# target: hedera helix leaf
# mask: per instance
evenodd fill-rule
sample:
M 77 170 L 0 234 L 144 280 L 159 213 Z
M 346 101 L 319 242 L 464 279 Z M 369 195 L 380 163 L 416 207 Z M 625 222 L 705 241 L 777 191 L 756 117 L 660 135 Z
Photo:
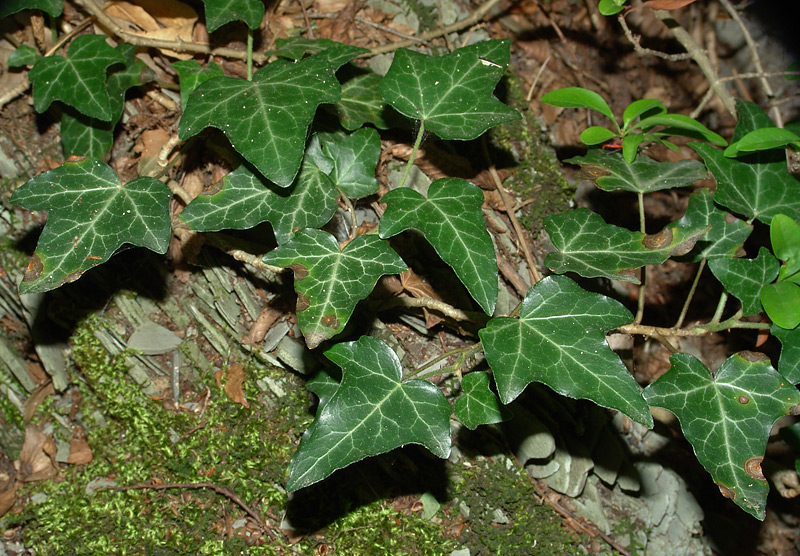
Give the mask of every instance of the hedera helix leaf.
M 377 129 L 388 129 L 389 125 L 384 118 L 384 113 L 388 106 L 380 94 L 380 85 L 382 77 L 374 73 L 366 73 L 352 78 L 342 84 L 342 90 L 341 99 L 333 106 L 343 127 L 348 130 L 355 130 L 367 123 L 374 125 Z
M 299 170 L 305 147 L 307 131 L 319 104 L 336 102 L 340 97 L 340 86 L 333 73 L 343 64 L 365 50 L 342 45 L 293 63 L 281 61 L 274 62 L 254 73 L 252 81 L 226 77 L 214 77 L 204 82 L 191 94 L 179 126 L 179 135 L 183 140 L 210 126 L 218 128 L 227 136 L 234 148 L 262 174 L 280 187 L 289 187 Z
M 652 418 L 637 383 L 618 356 L 609 348 L 604 333 L 633 321 L 631 313 L 620 303 L 607 297 L 585 291 L 569 278 L 550 275 L 530 288 L 522 303 L 518 319 L 500 317 L 491 319 L 479 335 L 501 399 L 506 404 L 511 402 L 532 382 L 541 382 L 560 394 L 573 398 L 588 399 L 601 406 L 621 411 L 632 419 L 649 427 L 653 426 Z
M 59 100 L 73 107 L 83 114 L 104 121 L 112 121 L 113 115 L 110 96 L 106 88 L 106 70 L 114 64 L 126 62 L 124 56 L 116 49 L 106 43 L 106 37 L 101 35 L 82 35 L 73 40 L 68 50 L 68 58 L 53 56 L 41 58 L 30 71 L 29 78 L 33 86 L 34 105 L 38 113 L 46 111 L 54 100 Z
M 379 278 L 384 275 L 403 272 L 407 268 L 400 257 L 381 239 L 373 235 L 358 236 L 341 250 L 335 238 L 327 232 L 311 229 L 305 229 L 297 232 L 291 241 L 264 255 L 264 263 L 292 268 L 295 278 L 295 289 L 298 295 L 297 304 L 298 323 L 309 348 L 313 348 L 342 331 L 357 303 L 371 292 Z
M 49 216 L 20 287 L 22 293 L 42 292 L 51 290 L 78 279 L 85 271 L 107 261 L 116 250 L 125 243 L 148 248 L 160 254 L 166 253 L 171 233 L 169 206 L 171 194 L 166 185 L 153 178 L 141 177 L 122 185 L 111 167 L 95 159 L 87 159 L 81 162 L 69 163 L 33 178 L 14 192 L 9 202 L 31 210 L 49 210 Z
M 285 58 L 295 61 L 301 60 L 306 55 L 312 53 L 319 53 L 328 49 L 343 46 L 341 43 L 325 38 L 310 39 L 302 36 L 297 36 L 284 39 L 276 39 L 276 50 L 271 51 L 271 54 L 281 58 Z
M 489 40 L 461 48 L 443 56 L 429 56 L 405 49 L 399 49 L 395 54 L 391 67 L 381 83 L 381 94 L 396 110 L 410 118 L 421 121 L 425 129 L 443 139 L 452 140 L 471 140 L 480 136 L 488 129 L 502 123 L 520 119 L 520 114 L 493 96 L 493 90 L 504 73 L 510 58 L 510 40 Z
M 446 264 L 450 265 L 472 296 L 487 314 L 491 315 L 494 311 L 498 293 L 497 264 L 492 240 L 486 228 L 482 210 L 483 194 L 477 186 L 460 178 L 441 178 L 431 184 L 426 198 L 414 190 L 407 188 L 394 189 L 383 196 L 382 201 L 387 204 L 387 209 L 381 220 L 379 233 L 382 238 L 388 238 L 406 230 L 413 229 L 421 232 Z
M 337 133 L 319 133 L 319 153 L 329 160 L 330 170 L 326 172 L 336 187 L 344 191 L 349 198 L 356 199 L 377 193 L 379 185 L 375 173 L 375 168 L 379 160 L 381 148 L 379 135 L 375 129 L 367 128 L 358 130 L 351 134 Z M 325 165 L 319 164 L 321 168 Z
M 575 272 L 585 277 L 603 277 L 640 284 L 639 278 L 632 271 L 645 265 L 662 264 L 668 257 L 686 254 L 693 248 L 697 240 L 707 232 L 708 227 L 679 228 L 665 228 L 660 232 L 648 235 L 605 223 L 602 217 L 584 207 L 564 213 L 548 217 L 544 224 L 553 246 L 559 251 L 548 254 L 545 259 L 545 265 L 556 273 Z
M 744 253 L 743 248 L 744 241 L 748 238 L 752 230 L 752 226 L 717 207 L 713 200 L 713 192 L 707 188 L 703 188 L 690 195 L 686 212 L 681 219 L 669 225 L 671 227 L 688 228 L 711 227 L 708 233 L 700 239 L 690 253 L 686 255 L 686 260 L 697 262 L 703 259 L 730 258 Z
M 297 451 L 291 461 L 287 490 L 295 491 L 324 479 L 335 471 L 370 456 L 378 455 L 408 444 L 421 444 L 440 458 L 448 458 L 451 448 L 451 440 L 449 418 L 452 408 L 440 390 L 430 382 L 422 380 L 402 381 L 402 369 L 396 354 L 382 341 L 365 335 L 355 342 L 340 343 L 325 351 L 326 357 L 342 368 L 342 380 L 336 391 L 320 409 L 317 418 L 302 438 Z
M 497 395 L 491 390 L 489 374 L 484 372 L 472 372 L 464 376 L 461 382 L 463 391 L 456 401 L 454 410 L 455 416 L 472 431 L 481 425 L 498 423 L 511 418 L 511 413 L 506 407 L 502 405 Z
M 181 102 L 182 106 L 186 106 L 190 95 L 199 85 L 213 77 L 217 77 L 224 76 L 224 70 L 215 62 L 211 61 L 204 67 L 199 64 L 196 60 L 183 60 L 172 63 L 172 67 L 178 72 L 180 86 Z
M 62 0 L 4 0 L 0 6 L 0 19 L 19 12 L 26 9 L 34 10 L 38 9 L 44 11 L 54 18 L 59 17 L 62 13 L 64 4 Z
M 32 47 L 24 44 L 20 46 L 9 55 L 7 63 L 9 68 L 23 67 L 34 64 L 43 57 Z
M 782 376 L 795 385 L 800 383 L 800 327 L 789 329 L 782 328 L 774 324 L 770 329 L 770 333 L 778 339 L 781 343 L 782 347 L 778 364 L 778 370 Z
M 726 157 L 722 151 L 705 144 L 691 143 L 690 145 L 701 157 L 716 180 L 715 201 L 725 207 L 744 216 L 749 220 L 756 218 L 769 225 L 774 215 L 782 213 L 800 222 L 800 182 L 788 172 L 783 150 L 764 151 L 734 159 Z M 767 115 L 755 104 L 741 101 L 736 105 L 739 118 L 733 137 L 733 142 L 754 129 L 773 125 Z
M 206 26 L 209 32 L 213 32 L 222 26 L 232 21 L 242 21 L 252 30 L 258 29 L 265 14 L 265 8 L 262 0 L 202 0 L 205 6 Z
M 771 282 L 778 276 L 779 263 L 763 246 L 755 259 L 725 258 L 716 258 L 709 261 L 709 268 L 726 289 L 742 302 L 743 315 L 747 316 L 759 313 L 762 309 L 760 298 L 762 288 Z
M 594 180 L 599 188 L 605 191 L 622 190 L 643 193 L 688 186 L 696 181 L 707 177 L 707 172 L 702 164 L 695 160 L 684 160 L 677 162 L 657 162 L 646 156 L 638 156 L 633 163 L 627 163 L 619 153 L 609 153 L 596 149 L 590 149 L 585 156 L 576 156 L 564 161 L 581 167 L 584 175 Z
M 685 437 L 692 445 L 699 461 L 711 475 L 723 494 L 748 513 L 763 521 L 765 514 L 766 497 L 769 487 L 760 468 L 771 427 L 778 418 L 789 413 L 790 409 L 800 402 L 800 394 L 771 366 L 767 357 L 759 353 L 743 352 L 727 359 L 716 373 L 712 373 L 699 360 L 688 354 L 678 353 L 671 355 L 671 368 L 644 391 L 645 400 L 651 405 L 667 408 L 677 416 Z

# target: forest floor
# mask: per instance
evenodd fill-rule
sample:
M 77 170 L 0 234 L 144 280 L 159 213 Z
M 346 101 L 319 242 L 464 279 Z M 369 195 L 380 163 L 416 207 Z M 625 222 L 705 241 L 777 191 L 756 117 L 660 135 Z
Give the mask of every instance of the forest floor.
M 94 554 L 422 554 L 454 556 L 552 554 L 800 554 L 800 504 L 771 493 L 766 522 L 757 522 L 724 499 L 677 432 L 661 425 L 652 433 L 638 430 L 590 404 L 557 399 L 542 390 L 527 394 L 512 405 L 513 419 L 501 425 L 457 431 L 453 456 L 444 462 L 413 446 L 353 465 L 320 484 L 290 495 L 284 490 L 288 461 L 311 420 L 315 401 L 302 385 L 322 363 L 301 344 L 286 284 L 265 280 L 252 268 L 206 246 L 189 264 L 177 247 L 168 262 L 140 249 L 126 250 L 76 282 L 42 296 L 19 296 L 16 289 L 47 215 L 9 206 L 10 193 L 27 179 L 63 163 L 56 116 L 35 114 L 28 89 L 0 109 L 0 233 L 0 333 L 7 371 L 0 367 L 0 556 Z M 698 119 L 726 138 L 736 122 L 716 96 L 705 99 L 710 83 L 692 60 L 670 60 L 638 52 L 615 18 L 599 15 L 595 0 L 499 2 L 478 25 L 420 42 L 424 48 L 446 51 L 475 36 L 512 39 L 510 70 L 496 94 L 523 114 L 523 120 L 491 131 L 492 151 L 499 174 L 517 202 L 516 210 L 539 265 L 548 247 L 540 231 L 543 218 L 574 205 L 590 206 L 612 224 L 627 225 L 637 218 L 632 196 L 600 197 L 574 168 L 558 161 L 581 152 L 580 131 L 592 123 L 585 112 L 545 106 L 536 99 L 558 87 L 581 86 L 601 92 L 617 115 L 635 98 L 662 98 L 671 113 L 689 114 L 699 107 Z M 288 0 L 268 5 L 269 16 L 256 37 L 256 48 L 267 51 L 277 38 L 305 33 L 371 49 L 435 30 L 467 16 L 477 7 L 468 2 Z M 159 151 L 179 118 L 170 89 L 132 90 L 111 159 L 122 176 Z M 751 56 L 740 29 L 716 0 L 700 0 L 671 13 L 709 52 L 723 75 L 748 74 Z M 416 364 L 467 342 L 464 334 L 434 324 L 420 312 L 415 315 L 383 315 L 371 330 Z M 514 234 L 485 164 L 470 162 L 469 145 L 442 164 L 443 152 L 432 140 L 424 144 L 416 166 L 431 177 L 467 167 L 486 194 L 491 231 L 500 245 Z M 781 21 L 798 21 L 798 11 L 782 17 L 754 2 L 742 13 L 772 71 L 782 71 L 799 55 L 783 42 Z M 576 474 L 560 486 L 533 477 L 527 450 L 534 450 L 545 399 L 548 426 Z M 668 262 L 649 282 L 648 312 L 668 318 L 693 278 L 692 265 Z M 0 92 L 14 88 L 21 76 L 4 65 L 9 52 L 21 44 L 36 44 L 35 31 L 23 15 L 0 22 Z M 644 7 L 625 16 L 644 48 L 681 53 L 668 28 Z M 660 344 L 635 340 L 625 355 L 643 385 L 667 370 L 669 354 Z M 515 244 L 508 244 L 500 264 L 509 299 L 518 300 L 527 288 L 523 258 Z M 645 209 L 655 225 L 681 217 L 690 191 L 650 196 Z M 379 181 L 386 183 L 410 154 L 409 138 L 385 133 Z M 798 116 L 798 88 L 777 80 L 774 93 L 787 120 Z M 734 96 L 767 105 L 768 99 L 757 79 L 732 80 Z M 206 189 L 227 170 L 223 161 L 197 168 L 185 181 Z M 176 81 L 165 54 L 152 49 L 142 55 L 162 81 Z M 711 360 L 731 348 L 712 334 L 690 348 Z M 278 311 L 258 336 L 259 350 L 245 342 L 268 304 Z M 244 49 L 235 24 L 212 35 L 218 44 Z M 619 453 L 612 476 L 596 471 L 609 444 Z M 719 291 L 702 292 L 690 318 L 711 310 Z M 625 483 L 620 469 L 635 462 L 642 476 L 635 487 Z M 75 25 L 87 17 L 80 8 L 66 1 L 64 19 Z M 220 60 L 228 75 L 245 75 L 244 62 Z M 367 61 L 377 73 L 389 67 L 391 53 Z M 655 156 L 669 161 L 693 153 L 684 146 L 679 153 L 654 151 Z M 193 24 L 192 40 L 209 41 L 201 19 Z M 756 342 L 755 334 L 735 338 L 747 350 Z M 161 10 L 179 10 L 177 0 L 161 0 Z M 635 307 L 636 291 L 618 291 Z M 129 10 L 130 26 L 143 25 Z

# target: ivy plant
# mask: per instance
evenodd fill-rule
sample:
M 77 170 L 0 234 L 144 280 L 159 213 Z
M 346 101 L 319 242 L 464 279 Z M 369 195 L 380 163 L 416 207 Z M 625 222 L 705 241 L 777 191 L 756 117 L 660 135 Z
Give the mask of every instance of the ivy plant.
M 581 136 L 589 146 L 621 138 L 623 153 L 594 150 L 568 161 L 582 166 L 601 189 L 634 191 L 640 199 L 640 229 L 633 231 L 606 223 L 600 216 L 584 208 L 547 218 L 545 228 L 555 249 L 544 261 L 553 274 L 533 284 L 517 308 L 507 314 L 498 313 L 498 268 L 494 244 L 485 223 L 482 191 L 462 178 L 439 178 L 423 193 L 407 187 L 407 177 L 423 138 L 430 133 L 443 141 L 476 139 L 493 127 L 521 117 L 492 94 L 510 62 L 510 40 L 491 40 L 469 45 L 439 57 L 399 48 L 385 77 L 368 72 L 342 84 L 339 71 L 367 50 L 326 40 L 294 39 L 277 43 L 276 59 L 242 78 L 225 75 L 219 66 L 177 61 L 183 107 L 177 134 L 187 143 L 214 127 L 228 139 L 235 168 L 209 194 L 196 197 L 175 220 L 170 218 L 171 193 L 165 175 L 144 175 L 122 184 L 103 157 L 112 134 L 126 90 L 146 82 L 130 48 L 109 46 L 101 35 L 74 38 L 64 56 L 28 57 L 35 107 L 43 111 L 56 101 L 81 124 L 92 131 L 67 132 L 70 153 L 88 156 L 35 177 L 15 191 L 10 202 L 31 210 L 47 210 L 49 217 L 19 289 L 24 293 L 46 292 L 74 280 L 111 257 L 125 243 L 164 253 L 176 224 L 200 233 L 225 229 L 242 230 L 269 222 L 277 246 L 263 256 L 262 267 L 293 272 L 298 324 L 309 349 L 317 350 L 341 372 L 324 371 L 307 384 L 320 399 L 315 420 L 303 436 L 289 469 L 288 491 L 304 488 L 357 461 L 409 444 L 420 444 L 442 459 L 450 456 L 452 415 L 471 428 L 508 418 L 507 407 L 532 383 L 544 384 L 561 396 L 590 400 L 652 428 L 649 406 L 659 405 L 675 412 L 699 459 L 725 495 L 750 514 L 764 518 L 767 484 L 759 470 L 771 424 L 798 404 L 800 335 L 772 309 L 767 309 L 783 347 L 777 371 L 763 356 L 735 353 L 715 372 L 687 354 L 674 354 L 669 372 L 643 390 L 605 339 L 609 332 L 620 331 L 662 338 L 739 328 L 768 328 L 742 318 L 770 305 L 772 283 L 798 286 L 797 183 L 768 149 L 754 159 L 726 157 L 722 138 L 691 118 L 667 113 L 661 101 L 647 98 L 630 104 L 619 122 L 599 94 L 575 88 L 548 93 L 543 100 L 564 107 L 593 109 L 609 118 L 612 128 L 590 128 Z M 405 368 L 387 343 L 371 336 L 354 337 L 349 326 L 357 304 L 370 295 L 380 277 L 403 272 L 408 267 L 390 239 L 412 229 L 429 243 L 473 299 L 464 313 L 473 317 L 479 342 L 443 355 L 459 356 L 452 367 Z M 726 288 L 719 309 L 707 323 L 660 328 L 643 324 L 642 307 L 634 315 L 619 300 L 586 290 L 565 273 L 643 285 L 642 269 L 678 257 L 707 264 Z M 412 152 L 399 186 L 385 194 L 377 228 L 366 227 L 354 207 L 378 191 L 375 169 L 381 149 L 378 130 L 389 127 L 389 108 L 408 120 L 402 129 L 416 129 Z M 688 214 L 656 233 L 647 233 L 642 198 L 655 191 L 688 186 L 706 175 L 706 168 L 716 177 L 717 190 L 692 193 Z M 260 1 L 205 1 L 209 31 L 235 20 L 244 21 L 251 33 L 264 15 Z M 704 162 L 657 163 L 638 151 L 645 141 L 673 144 L 666 138 L 677 135 L 706 140 L 692 145 Z M 756 219 L 773 226 L 774 264 L 758 258 L 745 262 L 736 258 Z M 735 140 L 766 124 L 759 107 L 742 102 Z M 341 203 L 351 222 L 343 237 L 335 237 L 326 227 Z M 320 106 L 338 117 L 338 130 L 319 122 Z M 742 307 L 722 321 L 728 295 L 740 298 Z M 444 377 L 451 400 L 430 377 Z M 748 277 L 728 282 L 726 273 Z M 476 364 L 482 352 L 488 365 Z

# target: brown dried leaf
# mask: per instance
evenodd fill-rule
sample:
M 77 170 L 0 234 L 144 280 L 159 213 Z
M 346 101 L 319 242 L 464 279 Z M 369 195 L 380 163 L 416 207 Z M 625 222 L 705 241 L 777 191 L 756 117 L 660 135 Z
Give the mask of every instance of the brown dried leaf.
M 17 463 L 21 480 L 27 482 L 45 480 L 55 477 L 58 472 L 54 458 L 56 451 L 56 447 L 51 437 L 44 434 L 34 425 L 28 423 L 20 457 Z
M 278 310 L 267 305 L 262 308 L 259 315 L 247 334 L 242 338 L 241 343 L 249 345 L 254 345 L 262 342 L 267 332 L 271 327 L 283 314 Z
M 115 0 L 106 4 L 103 9 L 107 15 L 113 19 L 123 28 L 134 34 L 153 39 L 191 42 L 193 37 L 193 27 L 197 20 L 197 14 L 191 7 L 176 0 L 137 0 L 138 5 L 120 0 Z M 167 55 L 181 59 L 190 59 L 193 55 L 178 53 L 170 50 L 160 49 Z
M 225 392 L 231 400 L 249 409 L 249 404 L 244 395 L 242 387 L 245 376 L 245 369 L 243 365 L 235 363 L 228 367 L 226 381 L 224 389 Z
M 643 4 L 655 10 L 667 10 L 678 9 L 685 6 L 691 4 L 697 0 L 646 0 Z
M 403 288 L 414 297 L 420 298 L 423 297 L 429 297 L 435 299 L 440 300 L 441 298 L 428 283 L 410 269 L 408 269 L 399 275 L 400 281 Z M 426 328 L 431 328 L 445 319 L 423 308 L 426 324 Z
M 78 426 L 73 432 L 73 436 L 70 442 L 70 453 L 66 463 L 80 465 L 89 464 L 93 459 L 93 452 L 85 439 L 82 435 L 82 432 Z

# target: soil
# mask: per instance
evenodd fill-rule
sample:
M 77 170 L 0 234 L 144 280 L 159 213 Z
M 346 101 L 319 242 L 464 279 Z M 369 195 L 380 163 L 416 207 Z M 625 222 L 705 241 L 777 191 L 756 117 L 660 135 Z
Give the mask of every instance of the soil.
M 520 454 L 525 420 L 531 415 L 562 422 L 556 430 L 561 441 L 591 452 L 600 435 L 618 425 L 596 406 L 558 399 L 542 389 L 531 392 L 510 407 L 515 418 L 503 425 L 459 430 L 453 458 L 443 462 L 416 448 L 405 448 L 353 465 L 320 484 L 288 496 L 284 489 L 288 460 L 313 417 L 315 400 L 302 386 L 324 362 L 304 348 L 297 326 L 290 280 L 265 275 L 207 245 L 194 249 L 188 236 L 174 238 L 166 260 L 139 249 L 126 250 L 80 280 L 42 296 L 18 296 L 16 287 L 47 216 L 8 206 L 9 194 L 26 179 L 62 164 L 56 109 L 36 115 L 28 89 L 0 110 L 0 159 L 3 244 L 0 259 L 0 329 L 5 346 L 16 355 L 26 379 L 5 372 L 0 383 L 0 554 L 390 554 L 649 554 L 639 532 L 652 530 L 622 499 L 619 484 L 595 480 L 580 496 L 570 497 L 529 476 Z M 594 0 L 500 2 L 486 23 L 428 45 L 443 50 L 472 33 L 513 40 L 511 68 L 496 94 L 523 114 L 523 120 L 491 131 L 490 154 L 519 207 L 518 214 L 539 268 L 548 249 L 542 219 L 575 205 L 592 207 L 610 223 L 636 228 L 635 196 L 602 194 L 563 159 L 583 152 L 579 132 L 595 122 L 585 111 L 555 109 L 537 101 L 545 92 L 570 85 L 598 90 L 618 115 L 633 99 L 660 98 L 672 113 L 689 114 L 702 103 L 710 83 L 692 60 L 669 60 L 636 52 L 614 17 L 600 16 Z M 616 429 L 626 463 L 651 459 L 676 472 L 705 517 L 695 535 L 703 551 L 721 554 L 800 554 L 800 503 L 771 492 L 766 520 L 760 524 L 723 499 L 678 432 L 660 424 L 657 431 L 669 447 L 641 457 L 629 423 Z M 443 5 L 466 17 L 477 6 L 461 2 L 375 2 L 307 1 L 270 4 L 268 21 L 255 35 L 256 49 L 267 50 L 276 38 L 313 29 L 313 35 L 373 49 L 448 23 Z M 485 189 L 491 232 L 500 248 L 505 303 L 512 309 L 526 289 L 527 270 L 509 221 L 477 142 L 464 143 L 452 153 L 431 139 L 417 165 L 430 176 L 464 175 Z M 178 112 L 168 106 L 175 93 L 167 86 L 131 91 L 109 161 L 125 181 L 135 176 L 177 128 Z M 450 349 L 474 343 L 473 330 L 446 325 L 434 313 L 382 312 L 378 321 L 356 325 L 389 343 L 412 368 Z M 670 12 L 710 52 L 722 75 L 750 73 L 750 49 L 720 3 L 700 0 Z M 646 311 L 652 325 L 672 325 L 693 278 L 695 265 L 670 261 L 649 275 Z M 748 3 L 742 14 L 758 43 L 767 71 L 783 71 L 797 53 L 783 41 L 782 22 L 797 22 L 797 12 L 780 18 L 763 1 Z M 467 295 L 424 241 L 399 246 L 425 262 L 414 285 L 424 291 L 445 292 L 455 306 Z M 797 119 L 800 97 L 791 82 L 775 79 L 771 97 L 756 79 L 733 80 L 734 96 L 779 107 L 784 121 Z M 21 74 L 4 63 L 13 47 L 42 40 L 26 12 L 2 21 L 0 92 L 14 86 Z M 208 190 L 231 168 L 222 150 L 202 159 L 192 157 L 171 175 L 198 193 Z M 648 384 L 668 368 L 668 352 L 661 343 L 636 339 L 623 352 L 640 384 Z M 650 9 L 639 6 L 625 17 L 644 47 L 674 54 L 683 50 Z M 645 208 L 653 232 L 683 215 L 691 189 L 649 196 Z M 714 362 L 739 349 L 755 349 L 755 333 L 737 336 L 709 335 L 683 349 Z M 181 346 L 141 354 L 125 350 L 144 323 L 155 323 Z M 379 180 L 388 185 L 393 164 L 408 158 L 409 136 L 385 132 Z M 713 95 L 696 117 L 710 128 L 729 138 L 736 120 Z M 709 318 L 720 294 L 718 284 L 698 293 L 687 319 Z M 144 60 L 164 84 L 176 82 L 170 56 L 144 49 Z M 241 28 L 233 23 L 212 36 L 220 44 L 242 49 Z M 586 519 L 591 496 L 606 503 L 605 524 Z M 611 293 L 635 310 L 637 289 L 619 284 Z M 678 153 L 653 147 L 648 154 L 667 161 L 694 155 L 683 146 Z M 386 278 L 367 304 L 404 287 Z M 80 8 L 67 1 L 64 19 L 74 25 L 86 17 Z M 272 232 L 263 226 L 239 235 L 239 242 L 255 242 Z M 243 62 L 221 60 L 226 74 L 245 76 Z M 784 445 L 775 442 L 770 453 L 778 462 L 790 460 Z M 196 24 L 193 40 L 209 40 L 203 25 Z M 776 349 L 772 338 L 761 350 Z

